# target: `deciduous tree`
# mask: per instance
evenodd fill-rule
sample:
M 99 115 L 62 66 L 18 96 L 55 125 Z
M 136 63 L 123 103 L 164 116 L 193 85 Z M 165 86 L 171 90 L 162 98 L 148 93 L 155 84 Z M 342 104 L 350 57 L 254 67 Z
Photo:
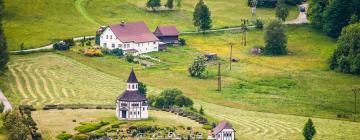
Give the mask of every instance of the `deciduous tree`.
M 326 9 L 326 8 L 328 5 L 328 0 L 310 0 L 309 3 L 309 8 L 307 14 L 310 21 L 310 23 L 314 28 L 318 29 L 322 29 L 323 23 L 323 14 Z
M 206 58 L 203 56 L 197 56 L 193 63 L 188 69 L 188 71 L 192 77 L 200 77 L 206 69 Z
M 356 23 L 358 24 L 351 24 L 344 28 L 338 40 L 337 44 L 337 48 L 330 59 L 330 69 L 339 71 L 341 72 L 354 74 L 359 75 L 360 73 L 360 40 L 360 23 Z
M 173 7 L 173 0 L 167 0 L 166 5 L 165 3 L 165 7 L 169 8 L 170 9 L 174 8 Z
M 278 0 L 277 3 L 275 11 L 276 13 L 276 17 L 283 21 L 285 21 L 289 14 L 289 11 L 287 6 L 284 1 L 285 0 Z
M 18 110 L 12 110 L 14 111 L 10 111 L 6 112 L 3 118 L 3 124 L 5 128 L 6 129 L 8 130 L 7 134 L 9 140 L 25 140 L 27 139 L 27 135 L 30 134 L 29 127 L 26 123 L 27 122 L 25 118 L 22 116 L 20 114 Z
M 284 30 L 283 26 L 281 22 L 276 20 L 277 21 L 272 21 L 266 28 L 264 40 L 265 40 L 265 44 L 264 53 L 268 55 L 283 55 L 287 54 L 287 37 Z
M 141 82 L 138 83 L 138 88 L 139 92 L 145 96 L 146 98 L 147 90 L 147 85 Z
M 156 11 L 156 7 L 157 8 L 161 6 L 161 0 L 148 0 L 147 4 L 146 2 L 146 7 L 153 9 L 152 10 L 152 11 Z
M 332 0 L 329 5 L 324 12 L 323 19 L 323 31 L 328 35 L 332 37 L 336 37 L 340 36 L 342 28 L 348 24 L 353 11 L 352 10 L 352 0 Z

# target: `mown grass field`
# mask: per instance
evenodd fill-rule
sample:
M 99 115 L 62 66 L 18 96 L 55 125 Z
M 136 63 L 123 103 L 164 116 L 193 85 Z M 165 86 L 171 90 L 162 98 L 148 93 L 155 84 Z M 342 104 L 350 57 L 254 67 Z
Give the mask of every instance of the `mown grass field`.
M 89 122 L 93 121 L 94 122 L 102 120 L 107 122 L 114 123 L 118 122 L 115 114 L 115 110 L 87 110 L 81 109 L 83 110 L 60 110 L 36 111 L 32 113 L 33 118 L 38 124 L 40 130 L 46 140 L 55 139 L 56 135 L 57 135 L 63 131 L 73 134 L 77 132 L 73 129 L 81 122 Z M 156 111 L 150 110 L 149 112 L 150 116 L 149 120 L 138 121 L 128 122 L 129 124 L 134 125 L 140 124 L 153 126 L 155 125 L 159 127 L 170 127 L 174 126 L 174 127 L 178 126 L 191 127 L 195 130 L 203 132 L 202 125 L 188 118 L 182 117 L 171 113 L 160 111 Z M 64 116 L 60 118 L 58 116 Z M 77 122 L 73 122 L 74 119 Z
M 20 44 L 24 43 L 25 49 L 39 47 L 61 39 L 80 36 L 90 35 L 94 35 L 97 28 L 101 25 L 107 25 L 123 21 L 145 21 L 153 31 L 158 24 L 174 24 L 182 31 L 195 30 L 192 24 L 192 11 L 197 1 L 191 0 L 183 0 L 182 10 L 164 11 L 153 13 L 144 9 L 145 1 L 121 0 L 57 0 L 5 0 L 5 11 L 3 19 L 5 31 L 9 45 L 9 50 L 20 50 Z M 251 10 L 246 5 L 246 0 L 230 0 L 222 1 L 208 0 L 207 2 L 212 12 L 214 24 L 214 28 L 239 25 L 241 18 L 251 18 Z M 266 20 L 275 18 L 273 9 L 258 9 L 258 17 Z M 295 19 L 298 14 L 297 7 L 292 7 L 290 13 L 289 19 Z

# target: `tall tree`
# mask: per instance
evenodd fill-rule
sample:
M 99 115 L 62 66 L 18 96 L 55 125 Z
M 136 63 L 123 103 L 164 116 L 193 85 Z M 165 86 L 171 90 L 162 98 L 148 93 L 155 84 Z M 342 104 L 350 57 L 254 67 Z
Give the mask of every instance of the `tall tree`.
M 351 0 L 332 0 L 329 5 L 324 12 L 323 23 L 323 31 L 328 35 L 332 37 L 337 37 L 340 35 L 342 28 L 348 24 L 351 16 L 353 12 L 352 9 L 353 9 L 352 5 L 353 1 Z
M 167 0 L 166 5 L 165 3 L 165 7 L 169 8 L 170 9 L 174 8 L 173 7 L 173 0 Z
M 182 0 L 177 0 L 177 8 L 180 9 L 181 9 L 182 5 Z
M 335 70 L 346 73 L 357 74 L 355 75 L 360 75 L 360 27 L 360 23 L 356 23 L 358 24 L 351 24 L 344 28 L 338 40 L 337 44 L 337 48 L 330 59 L 330 69 Z
M 146 7 L 153 9 L 152 10 L 152 11 L 156 11 L 156 7 L 157 8 L 161 6 L 161 0 L 148 0 L 147 4 L 146 2 Z
M 276 9 L 276 17 L 283 21 L 285 21 L 289 14 L 289 10 L 287 6 L 284 1 L 285 0 L 278 0 L 277 3 L 275 11 Z
M 305 139 L 306 140 L 312 140 L 312 139 L 316 133 L 316 132 L 315 128 L 311 119 L 308 119 L 308 120 L 304 127 L 303 131 L 303 135 Z
M 9 57 L 7 51 L 7 43 L 4 33 L 2 23 L 3 12 L 4 6 L 4 0 L 0 0 L 0 74 L 4 72 L 6 70 L 8 61 L 9 61 Z
M 212 28 L 212 24 L 211 13 L 208 7 L 206 6 L 208 5 L 202 5 L 200 9 L 200 16 L 199 14 L 200 18 L 199 16 L 200 21 L 199 19 L 200 23 L 199 21 L 200 26 L 199 24 L 199 29 L 203 31 L 204 34 L 205 32 L 205 31 L 210 29 Z
M 198 27 L 200 24 L 200 10 L 201 6 L 205 4 L 203 0 L 198 0 L 200 1 L 196 4 L 193 15 L 193 22 L 194 26 Z
M 272 21 L 266 28 L 264 40 L 265 40 L 265 44 L 264 53 L 268 55 L 283 55 L 287 54 L 287 37 L 286 35 L 282 24 L 281 21 L 275 20 L 277 21 Z
M 147 90 L 147 85 L 141 82 L 138 83 L 138 88 L 139 92 L 145 96 L 146 98 Z
M 310 24 L 315 28 L 318 29 L 322 29 L 323 23 L 323 14 L 326 9 L 326 8 L 328 4 L 328 0 L 310 0 L 309 3 L 309 8 L 307 13 L 308 17 L 311 22 Z

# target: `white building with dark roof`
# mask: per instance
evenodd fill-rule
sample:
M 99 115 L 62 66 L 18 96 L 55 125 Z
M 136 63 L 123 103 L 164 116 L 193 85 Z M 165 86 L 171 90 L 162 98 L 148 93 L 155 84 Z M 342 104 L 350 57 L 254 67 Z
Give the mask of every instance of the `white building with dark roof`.
M 146 97 L 138 91 L 138 81 L 135 74 L 133 70 L 132 70 L 127 81 L 127 88 L 121 95 L 117 97 L 116 104 L 116 115 L 119 120 L 136 120 L 147 119 L 148 117 L 148 101 Z
M 223 121 L 221 122 L 212 130 L 211 134 L 212 135 L 208 137 L 208 140 L 235 140 L 235 132 L 236 132 L 227 121 Z

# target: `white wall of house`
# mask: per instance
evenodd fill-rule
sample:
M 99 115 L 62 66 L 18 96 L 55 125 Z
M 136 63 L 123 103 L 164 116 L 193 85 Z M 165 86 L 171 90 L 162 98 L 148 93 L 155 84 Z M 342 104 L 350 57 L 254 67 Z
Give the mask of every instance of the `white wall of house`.
M 215 137 L 217 140 L 234 140 L 235 138 L 235 134 L 233 129 L 223 129 L 222 131 L 218 133 Z
M 159 41 L 145 42 L 138 43 L 134 42 L 125 42 L 125 43 L 120 41 L 111 30 L 110 28 L 106 28 L 104 32 L 100 35 L 100 47 L 102 47 L 107 48 L 113 50 L 111 49 L 119 48 L 125 51 L 126 50 L 134 49 L 138 51 L 138 54 L 148 53 L 150 52 L 159 51 Z
M 143 106 L 144 105 L 140 102 L 131 102 L 117 101 L 116 108 L 116 116 L 117 116 L 119 120 L 134 120 L 147 119 L 148 117 L 148 107 L 147 105 Z M 127 108 L 128 111 L 127 112 L 125 118 L 123 118 L 122 113 L 123 112 L 119 109 L 123 107 Z M 122 106 L 122 104 L 126 104 L 126 106 Z

